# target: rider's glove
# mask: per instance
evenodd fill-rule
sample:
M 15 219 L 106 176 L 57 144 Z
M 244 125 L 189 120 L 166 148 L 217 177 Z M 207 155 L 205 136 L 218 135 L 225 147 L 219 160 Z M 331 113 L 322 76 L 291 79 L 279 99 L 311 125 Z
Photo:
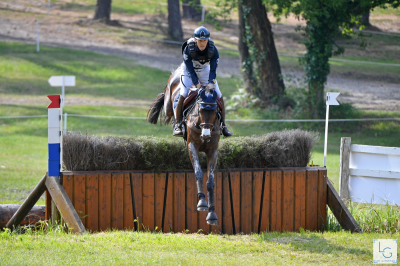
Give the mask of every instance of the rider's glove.
M 215 84 L 211 83 L 210 83 L 206 85 L 206 89 L 210 90 L 212 90 L 210 89 L 215 90 Z

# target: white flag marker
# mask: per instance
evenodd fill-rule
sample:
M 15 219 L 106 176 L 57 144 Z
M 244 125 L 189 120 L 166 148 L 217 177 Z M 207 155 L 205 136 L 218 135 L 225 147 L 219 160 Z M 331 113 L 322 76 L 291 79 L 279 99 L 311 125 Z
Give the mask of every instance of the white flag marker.
M 337 93 L 327 92 L 326 97 L 326 120 L 325 133 L 324 152 L 324 167 L 326 167 L 327 146 L 328 127 L 329 113 L 329 105 L 339 105 L 339 101 L 338 103 L 336 99 L 338 97 L 340 93 Z

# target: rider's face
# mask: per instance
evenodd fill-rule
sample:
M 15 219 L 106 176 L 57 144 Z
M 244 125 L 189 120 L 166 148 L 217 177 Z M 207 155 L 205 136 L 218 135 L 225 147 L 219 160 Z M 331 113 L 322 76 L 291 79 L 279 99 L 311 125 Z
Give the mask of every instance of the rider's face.
M 208 43 L 208 39 L 203 40 L 199 40 L 195 39 L 195 41 L 200 51 L 203 51 L 206 47 Z

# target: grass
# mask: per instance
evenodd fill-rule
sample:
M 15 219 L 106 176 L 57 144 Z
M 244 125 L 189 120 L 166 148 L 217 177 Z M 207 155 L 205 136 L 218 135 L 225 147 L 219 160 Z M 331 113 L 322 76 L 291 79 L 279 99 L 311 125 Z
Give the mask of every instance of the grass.
M 33 46 L 24 44 L 0 42 L 0 95 L 38 95 L 43 96 L 60 93 L 60 88 L 51 88 L 47 81 L 51 76 L 60 75 L 77 75 L 76 87 L 67 87 L 66 92 L 69 96 L 84 97 L 110 97 L 116 99 L 138 99 L 153 100 L 156 95 L 163 91 L 170 75 L 170 71 L 163 71 L 143 66 L 132 60 L 114 56 L 107 56 L 83 51 L 41 46 L 41 53 L 36 53 Z M 230 78 L 218 78 L 219 85 L 224 88 L 224 93 L 227 97 L 237 89 L 237 80 Z
M 60 261 L 64 264 L 78 265 L 83 264 L 123 264 L 146 265 L 160 264 L 165 265 L 199 265 L 203 264 L 222 265 L 239 265 L 248 264 L 255 265 L 312 264 L 337 265 L 339 258 L 342 265 L 370 265 L 373 257 L 372 249 L 373 239 L 379 238 L 399 239 L 400 234 L 352 234 L 345 232 L 308 233 L 303 231 L 299 233 L 266 233 L 258 235 L 227 236 L 192 234 L 165 234 L 145 232 L 120 231 L 92 234 L 74 235 L 54 230 L 46 231 L 40 230 L 36 232 L 28 232 L 24 234 L 5 232 L 0 232 L 0 245 L 5 248 L 0 250 L 3 264 L 25 264 L 28 257 L 30 265 L 36 265 L 51 264 L 55 261 Z

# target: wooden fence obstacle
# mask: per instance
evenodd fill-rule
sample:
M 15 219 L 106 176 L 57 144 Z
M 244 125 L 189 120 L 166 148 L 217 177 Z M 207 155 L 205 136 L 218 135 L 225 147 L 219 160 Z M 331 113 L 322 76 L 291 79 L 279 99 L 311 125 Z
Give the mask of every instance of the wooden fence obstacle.
M 216 212 L 218 219 L 218 226 L 211 226 L 206 223 L 207 212 L 196 212 L 197 198 L 196 182 L 193 172 L 166 172 L 154 173 L 146 171 L 130 171 L 62 172 L 62 185 L 76 210 L 85 228 L 91 231 L 101 231 L 109 229 L 128 229 L 170 232 L 194 232 L 234 234 L 241 233 L 249 234 L 270 231 L 297 231 L 301 228 L 312 231 L 323 230 L 326 223 L 327 185 L 327 176 L 325 168 L 309 167 L 305 168 L 257 169 L 248 170 L 222 171 L 215 173 Z M 203 180 L 206 187 L 206 174 Z

